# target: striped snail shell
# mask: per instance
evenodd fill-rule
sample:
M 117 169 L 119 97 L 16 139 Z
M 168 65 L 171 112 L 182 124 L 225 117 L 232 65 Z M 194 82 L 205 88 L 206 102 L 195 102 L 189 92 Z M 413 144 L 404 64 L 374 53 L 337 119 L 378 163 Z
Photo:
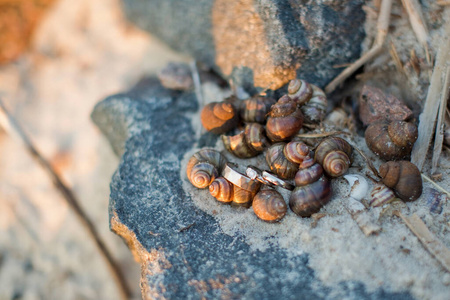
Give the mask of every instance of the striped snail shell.
M 280 177 L 284 179 L 290 179 L 294 177 L 298 169 L 299 164 L 306 158 L 310 156 L 310 151 L 308 146 L 302 142 L 297 141 L 293 141 L 289 143 L 277 143 L 268 148 L 266 152 L 266 161 L 271 171 L 278 175 Z
M 376 122 L 369 125 L 365 132 L 365 137 L 366 143 L 370 150 L 385 160 L 397 160 L 407 158 L 410 156 L 413 146 L 418 136 L 418 129 L 413 123 L 395 120 L 391 122 L 385 121 Z
M 303 115 L 300 109 L 296 105 L 295 101 L 291 100 L 288 95 L 285 95 L 279 99 L 277 103 L 272 106 L 270 111 L 268 115 L 266 127 L 266 133 L 269 139 L 273 141 L 284 141 L 289 139 L 295 135 L 301 128 L 303 124 Z
M 234 185 L 224 178 L 222 177 L 217 177 L 209 186 L 209 190 L 211 195 L 218 201 L 224 203 L 230 203 L 233 199 L 233 187 Z
M 315 161 L 321 164 L 326 174 L 332 177 L 338 177 L 345 174 L 351 164 L 352 146 L 348 142 L 341 138 L 337 137 L 330 137 L 323 140 L 317 147 L 315 153 Z
M 301 108 L 305 118 L 308 122 L 317 123 L 323 120 L 325 116 L 328 102 L 325 94 L 323 90 L 316 86 L 311 84 L 313 92 L 311 97 L 307 103 L 303 106 Z
M 413 201 L 419 198 L 422 193 L 422 181 L 421 174 L 418 168 L 412 163 L 408 161 L 390 161 L 385 163 L 380 166 L 379 172 L 382 178 L 383 183 L 388 187 L 393 189 L 396 195 L 401 199 L 405 201 Z
M 228 136 L 224 135 L 221 136 L 223 143 L 226 149 L 231 153 L 240 158 L 248 158 L 253 157 L 257 155 L 263 151 L 270 144 L 264 133 L 264 126 L 258 123 L 250 123 L 245 125 L 245 129 L 236 135 L 232 136 Z
M 311 84 L 303 80 L 299 79 L 293 79 L 295 80 L 291 80 L 288 86 L 288 96 L 293 100 L 299 105 L 304 105 L 311 97 L 313 93 L 313 90 Z
M 261 124 L 265 123 L 267 113 L 269 112 L 272 105 L 276 103 L 276 102 L 273 98 L 269 98 L 261 96 L 255 96 L 241 102 L 240 113 L 241 119 L 246 122 L 256 122 Z
M 379 184 L 381 183 L 375 185 L 370 194 L 370 196 L 369 205 L 375 207 L 381 206 L 391 201 L 396 198 L 396 197 L 393 191 L 389 188 L 383 184 Z
M 227 132 L 233 129 L 238 125 L 239 119 L 238 111 L 232 103 L 227 101 L 228 102 L 213 102 L 208 104 L 203 107 L 201 114 L 201 122 L 205 129 L 215 134 L 222 134 Z
M 331 182 L 324 176 L 322 167 L 311 158 L 309 158 L 304 160 L 302 164 L 300 164 L 299 169 L 295 177 L 295 182 L 296 186 L 291 195 L 289 201 L 289 206 L 294 213 L 302 217 L 308 217 L 317 212 L 331 199 Z
M 218 177 L 222 169 L 226 162 L 225 157 L 219 152 L 215 150 L 211 149 L 201 149 L 192 156 L 188 162 L 186 171 L 188 179 L 195 187 L 200 188 L 206 188 L 212 183 L 214 179 Z
M 287 206 L 281 194 L 275 190 L 271 189 L 265 189 L 267 190 L 262 190 L 257 193 L 253 200 L 253 209 L 257 217 L 262 220 L 268 222 L 276 222 L 282 219 L 286 214 L 287 210 Z

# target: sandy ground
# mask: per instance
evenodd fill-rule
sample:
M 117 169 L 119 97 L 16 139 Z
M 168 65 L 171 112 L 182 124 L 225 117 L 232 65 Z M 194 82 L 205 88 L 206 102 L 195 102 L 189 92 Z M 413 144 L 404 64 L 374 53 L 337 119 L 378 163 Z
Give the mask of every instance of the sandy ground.
M 0 97 L 29 135 L 37 147 L 73 190 L 122 268 L 136 297 L 140 299 L 139 280 L 139 268 L 122 240 L 109 231 L 108 208 L 109 182 L 118 162 L 106 140 L 90 120 L 90 113 L 97 102 L 108 95 L 125 90 L 130 87 L 142 76 L 155 73 L 170 60 L 184 59 L 147 34 L 135 29 L 125 22 L 117 0 L 76 1 L 62 0 L 55 4 L 37 30 L 30 49 L 16 61 L 0 67 Z M 119 293 L 107 266 L 79 221 L 46 175 L 21 145 L 12 139 L 4 132 L 0 130 L 0 299 L 119 299 Z

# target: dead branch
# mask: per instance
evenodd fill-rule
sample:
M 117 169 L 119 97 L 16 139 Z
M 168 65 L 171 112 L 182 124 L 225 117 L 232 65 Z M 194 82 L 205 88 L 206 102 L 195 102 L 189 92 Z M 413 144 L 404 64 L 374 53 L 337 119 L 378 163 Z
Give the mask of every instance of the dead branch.
M 424 48 L 425 53 L 428 64 L 431 64 L 431 60 L 428 48 L 428 31 L 422 12 L 420 4 L 417 0 L 402 0 L 402 3 L 407 13 L 413 30 L 418 40 Z

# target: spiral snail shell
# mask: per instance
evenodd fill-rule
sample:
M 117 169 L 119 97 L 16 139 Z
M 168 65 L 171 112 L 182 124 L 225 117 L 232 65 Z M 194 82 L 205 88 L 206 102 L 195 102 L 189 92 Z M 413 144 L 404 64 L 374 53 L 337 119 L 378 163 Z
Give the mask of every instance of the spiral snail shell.
M 325 94 L 323 90 L 318 87 L 303 80 L 295 79 L 291 80 L 288 86 L 288 96 L 296 102 L 300 106 L 306 121 L 313 122 L 318 122 L 322 121 L 325 116 L 327 105 L 327 99 Z
M 282 219 L 286 214 L 287 210 L 287 206 L 281 194 L 273 189 L 265 189 L 267 190 L 262 190 L 257 193 L 253 200 L 253 209 L 257 217 L 264 221 L 269 222 L 276 222 Z
M 273 141 L 283 141 L 287 140 L 296 134 L 301 128 L 303 124 L 303 115 L 301 111 L 297 106 L 297 104 L 286 95 L 282 96 L 276 104 L 272 105 L 271 109 L 268 115 L 266 127 L 266 133 L 269 139 Z
M 298 169 L 299 164 L 310 155 L 310 151 L 308 146 L 302 142 L 296 141 L 292 141 L 288 143 L 277 143 L 269 147 L 266 152 L 266 161 L 271 171 L 278 175 L 280 177 L 284 179 L 289 179 L 294 177 Z
M 397 160 L 407 158 L 410 156 L 413 146 L 418 136 L 418 128 L 412 123 L 397 120 L 392 122 L 384 121 L 373 123 L 366 128 L 365 137 L 366 143 L 370 150 L 385 160 Z
M 209 188 L 210 194 L 220 202 L 225 203 L 229 203 L 234 200 L 233 199 L 233 185 L 229 181 L 222 177 L 217 177 L 209 186 Z
M 239 121 L 239 117 L 238 112 L 234 105 L 230 102 L 213 102 L 204 106 L 201 113 L 201 122 L 205 129 L 213 133 L 218 134 L 222 134 L 229 131 L 237 126 Z
M 383 184 L 377 183 L 374 187 L 371 192 L 370 195 L 369 205 L 374 207 L 378 207 L 384 205 L 384 204 L 389 202 L 396 198 L 396 197 L 393 191 L 389 188 Z
M 215 150 L 211 149 L 201 149 L 192 156 L 188 162 L 186 171 L 188 179 L 195 187 L 200 188 L 205 188 L 209 186 L 215 178 L 219 177 L 219 175 L 226 161 L 225 157 L 219 152 Z
M 331 199 L 331 182 L 324 176 L 322 167 L 311 158 L 307 158 L 300 164 L 299 169 L 295 177 L 295 181 L 296 187 L 292 193 L 289 200 L 289 206 L 294 213 L 302 217 L 308 217 L 317 212 Z
M 261 124 L 265 123 L 267 113 L 269 112 L 272 105 L 276 103 L 275 99 L 259 96 L 255 96 L 241 102 L 240 111 L 240 115 L 242 120 L 246 122 L 256 122 Z
M 421 174 L 418 168 L 412 163 L 408 161 L 390 161 L 381 165 L 379 171 L 381 177 L 384 184 L 388 187 L 394 190 L 394 193 L 401 199 L 405 201 L 413 201 L 419 198 L 422 193 L 422 181 Z
M 313 93 L 313 90 L 311 84 L 303 80 L 299 79 L 293 79 L 295 80 L 291 80 L 288 86 L 288 96 L 293 100 L 299 105 L 304 105 L 311 97 Z
M 332 177 L 338 177 L 346 173 L 351 163 L 352 147 L 348 142 L 341 138 L 337 137 L 330 137 L 323 140 L 317 147 L 315 153 L 315 159 L 323 168 L 326 174 Z
M 257 155 L 263 151 L 270 144 L 264 133 L 264 128 L 262 124 L 256 123 L 249 123 L 245 125 L 245 129 L 238 134 L 233 136 L 229 136 L 223 135 L 221 137 L 224 145 L 227 150 L 231 153 L 240 158 L 248 158 L 253 157 Z

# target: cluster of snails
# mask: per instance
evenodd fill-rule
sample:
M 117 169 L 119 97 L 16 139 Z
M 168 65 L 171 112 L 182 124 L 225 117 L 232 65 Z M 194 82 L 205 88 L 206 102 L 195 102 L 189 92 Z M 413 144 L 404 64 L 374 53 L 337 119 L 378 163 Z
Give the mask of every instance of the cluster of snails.
M 293 212 L 302 217 L 307 217 L 319 211 L 331 198 L 331 179 L 339 177 L 346 173 L 352 162 L 353 147 L 342 138 L 330 137 L 325 139 L 317 145 L 313 151 L 304 143 L 295 137 L 305 122 L 321 122 L 325 116 L 327 101 L 325 94 L 321 89 L 302 80 L 296 79 L 289 83 L 288 94 L 283 96 L 277 101 L 271 98 L 258 95 L 242 101 L 232 96 L 221 102 L 210 103 L 204 107 L 201 113 L 201 122 L 208 131 L 219 134 L 226 150 L 239 158 L 251 158 L 264 152 L 269 170 L 283 180 L 294 180 L 295 187 L 289 199 L 289 206 Z M 396 197 L 406 201 L 413 201 L 422 194 L 422 182 L 419 170 L 409 161 L 390 161 L 408 158 L 417 136 L 417 128 L 411 123 L 403 121 L 380 121 L 369 125 L 365 133 L 365 137 L 368 147 L 382 158 L 389 161 L 381 166 L 379 170 L 380 181 L 371 192 L 370 206 L 380 206 Z M 247 207 L 253 206 L 254 213 L 261 219 L 268 222 L 276 222 L 282 219 L 287 211 L 287 205 L 281 194 L 272 188 L 244 188 L 231 182 L 225 176 L 221 176 L 226 160 L 219 152 L 211 149 L 202 149 L 190 159 L 187 168 L 188 178 L 195 187 L 202 188 L 209 187 L 210 194 L 220 202 Z M 226 134 L 239 127 L 242 128 L 232 135 Z

